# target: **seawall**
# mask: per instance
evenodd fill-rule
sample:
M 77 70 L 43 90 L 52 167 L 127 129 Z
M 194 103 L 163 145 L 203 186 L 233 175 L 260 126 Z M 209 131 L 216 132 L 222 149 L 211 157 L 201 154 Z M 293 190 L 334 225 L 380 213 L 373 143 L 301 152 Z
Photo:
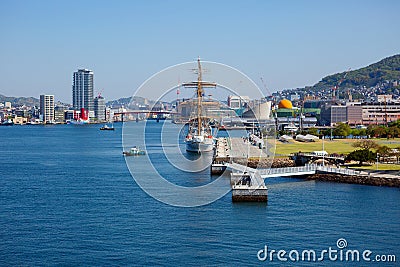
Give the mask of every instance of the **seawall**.
M 279 168 L 290 167 L 294 167 L 296 166 L 294 160 L 287 158 L 274 158 L 273 160 L 269 159 L 262 158 L 260 159 L 255 159 L 249 158 L 251 159 L 234 159 L 234 162 L 253 168 Z
M 379 186 L 396 187 L 400 188 L 400 178 L 390 178 L 384 177 L 353 175 L 352 176 L 337 174 L 319 173 L 317 174 L 310 175 L 305 178 L 308 180 L 312 180 L 328 182 L 346 183 L 353 184 Z

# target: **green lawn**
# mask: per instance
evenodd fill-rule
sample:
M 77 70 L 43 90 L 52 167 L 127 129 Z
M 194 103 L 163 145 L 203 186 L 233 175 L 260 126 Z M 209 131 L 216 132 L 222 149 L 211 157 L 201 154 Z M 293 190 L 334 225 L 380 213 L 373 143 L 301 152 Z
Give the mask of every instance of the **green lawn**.
M 307 143 L 294 141 L 290 143 L 283 143 L 279 141 L 276 141 L 276 155 L 287 155 L 293 153 L 299 152 L 299 151 L 303 152 L 322 151 L 322 140 L 320 140 L 316 142 L 311 142 Z M 341 154 L 348 154 L 356 149 L 351 145 L 358 139 L 335 139 L 331 141 L 329 140 L 324 140 L 324 150 L 330 154 L 334 153 Z M 400 137 L 395 139 L 371 139 L 376 141 L 380 145 L 384 145 L 388 146 L 392 148 L 400 147 Z
M 385 170 L 400 170 L 400 165 L 396 164 L 378 164 L 378 170 L 382 171 Z M 376 165 L 377 164 L 374 164 L 370 166 L 361 166 L 363 167 L 352 166 L 351 168 L 359 169 L 372 170 L 377 170 Z

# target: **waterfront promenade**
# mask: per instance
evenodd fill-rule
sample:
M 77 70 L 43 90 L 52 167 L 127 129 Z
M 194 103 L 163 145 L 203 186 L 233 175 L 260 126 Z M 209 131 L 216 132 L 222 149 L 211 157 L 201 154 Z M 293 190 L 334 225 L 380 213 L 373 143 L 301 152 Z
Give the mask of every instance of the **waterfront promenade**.
M 269 157 L 268 156 L 263 149 L 261 149 L 256 146 L 252 145 L 249 141 L 242 138 L 228 138 L 222 137 L 217 139 L 216 154 L 216 158 L 215 156 L 216 161 L 222 161 L 220 160 L 228 161 L 231 159 L 238 159 L 259 158 L 261 159 Z
M 244 159 L 257 158 L 261 161 L 267 159 L 267 154 L 261 149 L 240 138 L 219 138 L 217 144 L 214 164 L 211 169 L 223 171 L 227 167 L 234 172 L 239 172 L 243 173 L 246 171 L 252 173 L 252 180 L 254 180 L 254 184 L 260 184 L 256 176 L 262 179 L 278 177 L 294 177 L 301 176 L 311 180 L 359 184 L 381 186 L 400 187 L 400 176 L 398 173 L 376 172 L 370 172 L 332 166 L 323 166 L 315 164 L 308 164 L 304 166 L 260 169 L 258 170 L 244 166 L 248 162 L 242 162 L 243 165 L 232 163 L 236 160 L 242 161 Z

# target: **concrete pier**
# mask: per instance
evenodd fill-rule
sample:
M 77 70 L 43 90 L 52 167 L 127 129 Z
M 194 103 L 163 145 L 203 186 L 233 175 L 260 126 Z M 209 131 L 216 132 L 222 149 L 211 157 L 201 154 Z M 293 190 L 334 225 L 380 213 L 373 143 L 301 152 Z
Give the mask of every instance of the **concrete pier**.
M 231 176 L 232 196 L 232 201 L 237 202 L 241 201 L 262 202 L 266 202 L 268 199 L 268 190 L 265 184 L 263 179 L 259 173 L 257 169 L 250 168 L 236 163 L 227 163 L 227 168 L 232 170 Z
M 216 163 L 227 162 L 231 162 L 237 159 L 259 158 L 260 159 L 265 158 L 269 158 L 265 151 L 256 146 L 249 143 L 249 141 L 245 141 L 241 138 L 228 138 L 222 137 L 217 139 L 216 151 L 214 161 Z
M 225 165 L 222 163 L 215 163 L 211 165 L 211 175 L 218 175 L 223 174 L 226 170 L 226 165 Z
M 251 157 L 256 158 L 267 157 L 267 154 L 257 147 L 244 140 L 243 138 L 218 138 L 215 155 L 211 169 L 211 174 L 222 174 L 225 172 L 231 172 L 230 182 L 232 189 L 232 202 L 266 202 L 268 198 L 268 190 L 261 176 L 257 170 L 240 164 L 234 163 L 234 159 L 247 159 Z
M 255 188 L 250 187 L 246 185 L 234 185 L 232 188 L 232 201 L 235 202 L 267 202 L 268 200 L 268 190 L 266 186 L 262 186 Z

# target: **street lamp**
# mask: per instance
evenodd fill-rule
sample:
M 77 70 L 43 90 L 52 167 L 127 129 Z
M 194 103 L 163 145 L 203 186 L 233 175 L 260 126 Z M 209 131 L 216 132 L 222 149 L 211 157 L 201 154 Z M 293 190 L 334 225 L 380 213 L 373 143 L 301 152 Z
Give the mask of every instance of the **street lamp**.
M 379 157 L 379 153 L 377 153 L 376 164 L 376 170 L 378 170 L 378 163 Z
M 324 158 L 325 154 L 324 143 L 324 136 L 322 136 L 322 153 L 323 163 L 322 161 L 323 167 L 325 166 L 325 162 Z

